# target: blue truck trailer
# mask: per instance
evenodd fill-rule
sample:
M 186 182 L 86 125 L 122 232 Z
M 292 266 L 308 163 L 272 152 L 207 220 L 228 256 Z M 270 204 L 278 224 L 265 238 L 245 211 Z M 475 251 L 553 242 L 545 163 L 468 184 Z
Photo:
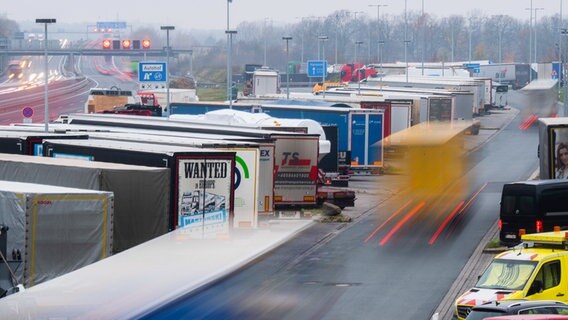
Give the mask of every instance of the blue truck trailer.
M 338 157 L 339 165 L 342 170 L 348 169 L 354 173 L 365 173 L 379 171 L 383 168 L 383 148 L 382 141 L 384 137 L 384 113 L 379 110 L 342 107 L 332 107 L 308 105 L 284 105 L 268 104 L 256 105 L 235 103 L 232 109 L 256 113 L 263 112 L 275 118 L 310 119 L 315 120 L 323 126 L 336 126 L 338 130 Z M 171 114 L 184 114 L 195 115 L 226 108 L 226 104 L 204 103 L 177 103 L 171 105 Z

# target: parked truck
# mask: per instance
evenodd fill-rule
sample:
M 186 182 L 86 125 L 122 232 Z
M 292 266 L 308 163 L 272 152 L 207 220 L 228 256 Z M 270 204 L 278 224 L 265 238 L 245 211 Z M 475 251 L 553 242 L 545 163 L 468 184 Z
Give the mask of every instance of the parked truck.
M 8 181 L 0 180 L 0 206 L 2 210 L 0 217 L 0 225 L 4 227 L 2 231 L 7 232 L 6 246 L 0 266 L 0 284 L 4 290 L 11 288 L 19 284 L 30 287 L 70 272 L 110 256 L 112 246 L 113 192 L 60 187 L 49 185 Z M 8 271 L 6 264 L 11 267 Z
M 86 140 L 67 141 L 47 140 L 44 144 L 44 156 L 59 158 L 79 158 L 84 160 L 110 162 L 166 168 L 170 169 L 171 176 L 169 221 L 168 225 L 170 230 L 202 222 L 206 219 L 213 219 L 229 228 L 232 224 L 234 204 L 234 191 L 233 182 L 235 163 L 235 152 L 172 146 L 164 146 L 142 143 L 116 141 Z M 223 208 L 213 213 L 201 211 L 202 218 L 197 217 L 193 214 L 188 215 L 181 211 L 181 200 L 184 193 L 196 190 L 201 190 L 216 194 L 224 198 L 225 204 Z
M 73 114 L 68 116 L 70 124 L 82 124 L 86 125 L 110 127 L 146 129 L 165 131 L 176 131 L 181 133 L 227 135 L 231 136 L 238 135 L 243 137 L 249 141 L 264 140 L 274 141 L 275 146 L 274 150 L 276 165 L 280 162 L 277 155 L 300 156 L 305 160 L 309 160 L 309 165 L 302 165 L 304 170 L 309 169 L 311 174 L 307 175 L 310 182 L 301 179 L 297 180 L 287 178 L 277 183 L 278 175 L 275 175 L 275 182 L 278 186 L 274 191 L 275 207 L 302 206 L 314 206 L 316 202 L 316 190 L 315 185 L 317 180 L 319 147 L 319 135 L 283 131 L 254 129 L 232 125 L 200 123 L 184 121 L 169 120 L 164 118 L 147 118 L 128 116 L 93 114 L 88 115 L 82 114 Z M 316 159 L 303 157 L 312 155 L 312 151 L 307 154 L 298 154 L 299 150 L 304 150 L 304 144 L 316 152 Z M 279 139 L 286 140 L 288 143 L 278 143 Z M 270 158 L 261 154 L 261 160 Z
M 537 78 L 536 72 L 532 71 L 530 65 L 525 63 L 500 63 L 498 64 L 488 64 L 479 66 L 479 73 L 474 75 L 477 76 L 491 78 L 493 81 L 511 86 L 515 90 L 522 88 L 530 82 L 531 78 L 531 73 L 533 73 L 532 80 Z
M 72 159 L 56 159 L 48 157 L 35 157 L 13 154 L 0 154 L 0 180 L 47 184 L 56 186 L 114 192 L 115 197 L 113 205 L 114 213 L 112 222 L 113 226 L 113 254 L 130 248 L 164 234 L 168 231 L 170 182 L 170 173 L 169 169 L 101 162 Z

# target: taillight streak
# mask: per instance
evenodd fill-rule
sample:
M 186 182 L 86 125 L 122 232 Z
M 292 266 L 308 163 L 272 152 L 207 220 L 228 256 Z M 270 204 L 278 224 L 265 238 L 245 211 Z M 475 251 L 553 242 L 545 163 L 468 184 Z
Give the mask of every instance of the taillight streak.
M 396 224 L 394 228 L 389 231 L 389 233 L 378 243 L 382 246 L 384 246 L 393 235 L 413 216 L 418 212 L 425 206 L 425 202 L 423 201 L 416 206 L 400 221 Z
M 409 205 L 410 205 L 411 201 L 409 199 L 409 201 L 396 211 L 385 221 L 379 226 L 365 239 L 364 243 L 368 242 L 371 238 L 391 220 L 399 214 Z
M 451 212 L 446 218 L 435 233 L 434 234 L 428 243 L 431 245 L 435 242 L 443 230 L 444 230 L 448 223 L 449 223 L 464 204 L 464 201 L 461 201 Z

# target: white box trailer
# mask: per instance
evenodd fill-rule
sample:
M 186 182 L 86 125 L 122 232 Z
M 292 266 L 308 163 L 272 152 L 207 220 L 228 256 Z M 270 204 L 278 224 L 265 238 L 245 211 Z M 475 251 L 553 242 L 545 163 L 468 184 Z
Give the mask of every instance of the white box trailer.
M 382 92 L 383 94 L 392 93 L 398 93 L 403 94 L 407 93 L 412 94 L 424 94 L 445 97 L 454 97 L 454 120 L 473 120 L 474 94 L 468 91 L 450 91 L 441 89 L 429 88 L 414 88 L 392 87 L 384 86 L 379 88 L 367 86 L 366 85 L 361 87 L 362 94 L 367 95 L 367 94 L 380 96 Z M 340 88 L 333 89 L 335 91 L 342 91 L 348 89 L 351 93 L 356 89 L 352 86 L 346 89 Z
M 15 273 L 15 282 L 29 287 L 65 274 L 105 258 L 111 254 L 113 239 L 112 235 L 113 223 L 113 192 L 60 187 L 48 185 L 7 181 L 1 180 L 0 185 L 0 225 L 8 226 L 6 253 Z
M 405 76 L 387 76 L 389 77 L 377 78 L 371 78 L 367 79 L 367 84 L 377 86 L 394 86 L 412 88 L 427 88 L 444 89 L 450 91 L 468 91 L 474 93 L 474 106 L 472 112 L 474 114 L 478 114 L 483 112 L 486 104 L 491 102 L 485 102 L 485 80 L 475 80 L 475 78 L 456 78 L 446 77 L 442 78 L 434 77 L 410 77 L 407 82 Z
M 542 118 L 538 119 L 539 135 L 538 153 L 539 163 L 539 175 L 540 179 L 564 179 L 568 178 L 568 167 L 562 162 L 560 154 L 568 151 L 568 117 L 560 117 L 558 118 Z
M 280 92 L 280 88 L 279 75 L 277 71 L 272 69 L 266 68 L 258 68 L 253 73 L 253 92 L 252 92 L 254 96 L 262 96 L 268 94 L 275 94 Z
M 56 159 L 49 157 L 37 157 L 7 154 L 0 154 L 0 180 L 47 184 L 57 186 L 105 191 L 113 192 L 115 196 L 113 222 L 113 254 L 130 248 L 134 246 L 164 234 L 168 231 L 169 198 L 170 190 L 170 169 L 71 159 Z

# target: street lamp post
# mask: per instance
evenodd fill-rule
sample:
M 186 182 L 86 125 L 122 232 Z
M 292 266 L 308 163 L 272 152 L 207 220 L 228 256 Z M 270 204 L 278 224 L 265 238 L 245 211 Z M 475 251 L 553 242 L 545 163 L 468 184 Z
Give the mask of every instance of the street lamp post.
M 232 91 L 233 87 L 232 80 L 232 43 L 233 35 L 237 34 L 237 30 L 226 30 L 225 33 L 229 36 L 229 40 L 228 61 L 228 74 L 227 78 L 228 82 L 227 87 L 227 92 L 229 103 L 229 108 L 232 109 Z
M 357 65 L 357 54 L 358 48 L 362 43 L 363 45 L 363 41 L 356 41 L 355 44 L 355 59 L 354 64 Z M 360 95 L 360 83 L 361 79 L 360 78 L 360 71 L 356 68 L 355 67 L 356 71 L 356 75 L 357 74 L 356 78 L 358 83 L 358 95 Z
M 323 71 L 322 80 L 322 95 L 325 99 L 325 83 L 327 68 L 327 64 L 325 58 L 325 41 L 329 40 L 328 39 L 328 36 L 322 35 L 317 37 L 319 39 L 318 43 L 321 42 L 322 44 L 322 58 L 324 67 Z
M 339 24 L 339 16 L 340 15 L 336 14 L 336 20 L 335 37 L 335 65 L 339 64 L 338 63 L 338 42 Z
M 568 86 L 564 85 L 564 102 L 563 106 L 564 112 L 564 116 L 567 116 L 568 114 L 568 92 L 567 87 Z M 568 35 L 568 29 L 566 28 L 561 28 L 561 37 L 564 36 Z M 564 65 L 564 61 L 561 60 L 561 69 L 563 69 Z M 566 83 L 566 79 L 562 79 L 563 82 Z M 562 50 L 562 48 L 559 49 Z
M 534 30 L 534 63 L 536 63 L 538 62 L 537 55 L 537 12 L 540 10 L 544 10 L 544 8 L 534 8 L 534 25 L 535 23 Z
M 471 63 L 472 59 L 472 23 L 473 19 L 471 16 L 469 19 L 469 54 L 469 63 Z
M 377 7 L 377 45 L 378 43 L 377 50 L 377 59 L 379 63 L 379 66 L 381 63 L 381 52 L 380 47 L 381 43 L 380 26 L 380 8 L 382 7 L 386 7 L 389 5 L 378 4 L 374 5 L 372 4 L 367 6 L 372 7 Z
M 166 103 L 165 114 L 169 116 L 170 108 L 169 110 L 170 102 L 170 85 L 169 87 L 170 79 L 170 74 L 169 72 L 170 68 L 169 63 L 170 65 L 170 52 L 171 50 L 169 40 L 169 32 L 175 30 L 175 26 L 161 26 L 160 29 L 162 30 L 166 30 Z
M 231 69 L 231 50 L 232 34 L 228 31 L 230 31 L 230 19 L 229 21 L 230 15 L 230 3 L 232 3 L 232 0 L 227 0 L 227 24 L 225 33 L 227 34 L 227 98 L 229 102 L 230 109 L 232 109 L 231 84 L 232 80 Z
M 406 81 L 408 84 L 408 64 L 407 47 L 408 43 L 407 36 L 408 23 L 407 14 L 407 0 L 405 0 L 404 11 L 405 22 L 404 33 L 404 49 L 405 67 Z
M 193 78 L 193 50 L 190 50 L 189 55 L 190 53 L 190 74 Z
M 420 26 L 422 30 L 422 43 L 421 58 L 421 62 L 422 76 L 424 76 L 424 64 L 425 44 L 425 35 L 424 16 L 424 0 L 422 0 L 422 6 L 421 21 Z
M 264 41 L 264 59 L 263 66 L 267 66 L 267 30 L 266 32 L 267 26 L 267 21 L 271 20 L 269 19 L 271 18 L 265 18 L 264 23 L 263 33 Z
M 502 63 L 502 37 L 504 29 L 504 25 L 503 21 L 504 15 L 500 15 L 502 14 L 493 16 L 497 18 L 498 30 L 498 59 L 499 63 Z
M 289 85 L 290 81 L 289 76 L 289 41 L 293 39 L 292 38 L 291 36 L 285 36 L 281 38 L 286 41 L 286 72 L 287 90 L 287 94 L 286 96 L 288 101 L 289 99 L 290 88 Z
M 41 19 L 36 19 L 35 23 L 44 23 L 44 54 L 45 68 L 44 73 L 45 71 L 44 95 L 44 114 L 45 132 L 48 132 L 49 128 L 48 127 L 49 120 L 48 95 L 48 35 L 47 28 L 48 24 L 56 23 L 56 19 L 50 18 L 39 18 Z

